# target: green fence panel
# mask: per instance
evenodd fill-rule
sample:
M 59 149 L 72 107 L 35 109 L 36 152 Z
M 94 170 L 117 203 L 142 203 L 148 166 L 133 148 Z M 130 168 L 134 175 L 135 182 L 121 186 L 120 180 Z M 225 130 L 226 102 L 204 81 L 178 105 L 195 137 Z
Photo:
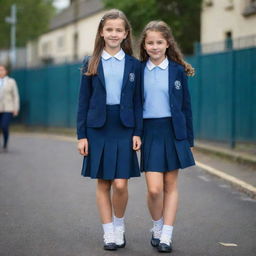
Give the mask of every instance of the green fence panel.
M 256 59 L 256 48 L 247 49 L 234 52 L 235 64 L 235 69 L 234 73 L 235 79 L 234 78 L 235 86 L 235 133 L 237 140 L 256 140 L 256 77 L 255 67 Z
M 189 86 L 192 100 L 193 118 L 195 137 L 200 139 L 225 141 L 231 144 L 236 140 L 243 141 L 256 141 L 256 73 L 253 69 L 256 62 L 256 47 L 251 49 L 235 50 L 219 53 L 208 54 L 204 55 L 200 54 L 187 57 L 187 61 L 195 67 L 196 71 L 196 76 L 189 79 Z M 80 80 L 80 64 L 64 64 L 66 65 L 51 66 L 34 69 L 24 69 L 14 70 L 12 75 L 17 81 L 21 98 L 21 112 L 18 120 L 23 123 L 31 125 L 75 127 L 78 95 Z

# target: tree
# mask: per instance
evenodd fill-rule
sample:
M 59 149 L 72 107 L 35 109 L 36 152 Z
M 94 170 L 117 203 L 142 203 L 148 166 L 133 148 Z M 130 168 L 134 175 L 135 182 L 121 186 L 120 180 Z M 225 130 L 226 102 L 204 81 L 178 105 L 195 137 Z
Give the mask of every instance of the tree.
M 103 0 L 106 8 L 117 8 L 121 10 L 126 14 L 132 25 L 135 37 L 138 37 L 144 27 L 149 21 L 154 20 L 162 20 L 166 22 L 171 28 L 173 32 L 175 38 L 184 53 L 189 54 L 193 53 L 193 43 L 200 40 L 200 18 L 201 4 L 202 0 L 121 0 Z
M 5 17 L 10 16 L 10 10 L 12 4 L 16 4 L 17 8 L 17 24 L 16 28 L 17 30 L 16 34 L 17 46 L 25 46 L 26 42 L 35 38 L 44 32 L 48 29 L 50 19 L 51 19 L 55 12 L 55 9 L 52 4 L 53 0 L 18 0 L 0 0 L 1 11 L 0 14 L 0 48 L 9 48 L 10 42 L 10 24 L 5 22 Z

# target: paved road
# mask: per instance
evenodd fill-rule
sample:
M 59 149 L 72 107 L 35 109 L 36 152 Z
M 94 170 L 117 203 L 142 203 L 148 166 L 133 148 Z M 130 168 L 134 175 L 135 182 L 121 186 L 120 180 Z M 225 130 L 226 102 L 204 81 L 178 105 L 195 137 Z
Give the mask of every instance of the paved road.
M 0 256 L 83 256 L 120 255 L 146 256 L 158 254 L 149 244 L 151 221 L 146 207 L 145 196 L 146 192 L 144 178 L 137 178 L 130 181 L 130 199 L 126 215 L 127 231 L 127 247 L 116 252 L 106 252 L 102 250 L 102 233 L 95 204 L 95 182 L 80 176 L 81 157 L 77 154 L 75 142 L 44 136 L 15 135 L 11 137 L 11 148 L 8 154 L 0 153 Z M 207 174 L 198 168 L 194 167 L 180 172 L 180 204 L 174 234 L 174 251 L 172 255 L 187 256 L 256 256 L 256 201 L 237 191 L 221 180 Z M 236 243 L 238 247 L 226 247 L 218 243 Z

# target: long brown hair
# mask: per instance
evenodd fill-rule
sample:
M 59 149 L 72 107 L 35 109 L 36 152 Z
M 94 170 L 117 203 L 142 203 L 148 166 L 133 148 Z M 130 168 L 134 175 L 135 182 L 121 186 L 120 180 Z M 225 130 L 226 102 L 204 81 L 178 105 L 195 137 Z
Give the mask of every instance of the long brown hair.
M 172 32 L 170 28 L 165 22 L 161 21 L 150 21 L 145 27 L 142 33 L 141 39 L 140 42 L 140 59 L 143 61 L 147 61 L 149 57 L 144 47 L 145 47 L 145 41 L 147 34 L 148 31 L 153 31 L 160 32 L 164 38 L 167 42 L 169 46 L 166 51 L 166 56 L 170 59 L 184 66 L 185 69 L 187 73 L 187 75 L 193 76 L 195 72 L 194 68 L 188 63 L 185 61 L 182 53 L 178 45 L 173 36 Z
M 112 19 L 122 19 L 124 22 L 125 30 L 127 34 L 126 38 L 122 41 L 121 46 L 125 53 L 129 55 L 133 55 L 132 46 L 132 39 L 131 41 L 132 35 L 131 26 L 127 18 L 123 12 L 117 9 L 112 9 L 105 13 L 105 14 L 100 21 L 97 32 L 94 46 L 94 50 L 89 62 L 88 69 L 85 75 L 89 75 L 89 76 L 97 74 L 97 70 L 101 57 L 102 52 L 104 48 L 105 44 L 103 37 L 102 38 L 101 33 L 105 24 L 107 20 Z

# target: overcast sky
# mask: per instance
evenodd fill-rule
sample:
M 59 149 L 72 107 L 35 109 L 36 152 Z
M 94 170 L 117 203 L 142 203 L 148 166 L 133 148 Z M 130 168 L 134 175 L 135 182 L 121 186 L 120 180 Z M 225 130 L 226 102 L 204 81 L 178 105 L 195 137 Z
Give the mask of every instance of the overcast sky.
M 66 8 L 69 4 L 69 0 L 54 0 L 54 6 L 59 9 L 61 9 Z

